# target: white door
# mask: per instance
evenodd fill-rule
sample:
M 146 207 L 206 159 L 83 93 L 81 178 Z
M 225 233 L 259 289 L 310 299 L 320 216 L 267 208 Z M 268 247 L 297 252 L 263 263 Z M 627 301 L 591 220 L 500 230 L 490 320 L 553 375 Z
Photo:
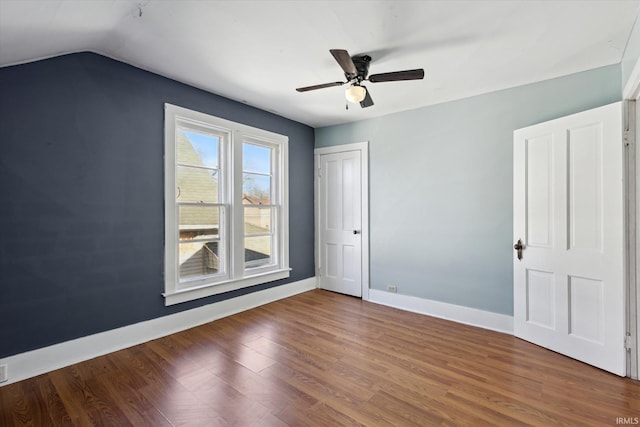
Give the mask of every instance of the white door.
M 319 245 L 318 251 L 319 283 L 320 288 L 355 296 L 362 297 L 362 213 L 361 150 L 356 150 L 319 155 L 318 169 Z
M 522 241 L 522 260 L 518 260 L 518 251 L 514 249 L 514 331 L 516 336 L 621 376 L 626 375 L 625 323 L 624 224 L 622 111 L 621 102 L 514 131 L 514 242 Z

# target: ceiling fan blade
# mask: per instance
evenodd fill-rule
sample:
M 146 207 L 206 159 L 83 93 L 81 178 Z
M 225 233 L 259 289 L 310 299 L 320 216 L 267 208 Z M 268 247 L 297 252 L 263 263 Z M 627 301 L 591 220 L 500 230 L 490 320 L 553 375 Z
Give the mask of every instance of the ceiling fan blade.
M 357 70 L 355 65 L 350 55 L 346 50 L 338 49 L 331 49 L 330 52 L 348 77 L 355 77 L 357 74 Z
M 328 83 L 310 86 L 298 88 L 295 90 L 299 92 L 304 92 L 314 90 L 331 87 L 340 86 L 346 83 L 342 82 L 331 82 L 333 83 Z
M 362 108 L 366 108 L 374 105 L 374 103 L 371 97 L 368 89 L 364 86 L 361 87 L 364 87 L 366 92 L 365 97 L 360 103 L 360 104 Z
M 393 72 L 376 74 L 369 76 L 368 80 L 373 83 L 393 81 L 410 80 L 418 80 L 424 78 L 424 69 L 415 69 L 413 70 L 409 70 Z

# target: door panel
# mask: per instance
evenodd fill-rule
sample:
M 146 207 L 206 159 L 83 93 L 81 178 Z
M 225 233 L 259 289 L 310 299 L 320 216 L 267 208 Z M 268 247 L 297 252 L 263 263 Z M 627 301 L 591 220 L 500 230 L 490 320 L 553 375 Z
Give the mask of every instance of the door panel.
M 555 303 L 554 293 L 555 295 L 554 277 L 553 273 L 533 270 L 528 270 L 527 275 L 526 316 L 527 322 L 533 324 L 553 330 L 555 327 Z
M 518 130 L 514 134 L 514 240 L 523 239 L 523 259 L 514 258 L 514 331 L 516 336 L 617 374 L 626 374 L 624 339 L 625 332 L 624 319 L 625 314 L 623 167 L 622 114 L 621 104 L 617 103 Z
M 569 129 L 568 134 L 568 147 L 569 157 L 568 186 L 569 190 L 568 205 L 569 215 L 568 238 L 570 250 L 585 250 L 602 251 L 602 182 L 602 122 L 579 129 Z
M 361 151 L 349 151 L 322 155 L 319 161 L 319 204 L 321 209 L 319 235 L 319 261 L 320 275 L 319 282 L 321 288 L 360 297 L 362 293 L 362 258 L 361 235 L 362 220 L 361 175 Z
M 596 280 L 578 277 L 569 276 L 569 334 L 578 339 L 586 340 L 602 345 L 604 344 L 604 317 L 603 313 L 604 305 L 604 282 L 601 280 Z
M 543 247 L 550 247 L 552 240 L 552 190 L 551 185 L 553 180 L 552 169 L 553 160 L 552 141 L 551 134 L 526 140 L 527 202 L 526 240 L 530 246 Z

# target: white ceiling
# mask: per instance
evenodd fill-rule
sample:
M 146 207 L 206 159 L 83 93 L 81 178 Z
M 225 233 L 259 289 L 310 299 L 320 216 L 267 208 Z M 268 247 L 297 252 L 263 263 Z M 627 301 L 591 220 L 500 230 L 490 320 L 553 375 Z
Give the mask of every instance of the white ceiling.
M 92 51 L 315 127 L 364 119 L 543 80 L 620 62 L 640 5 L 640 0 L 524 0 L 321 1 L 243 0 L 227 1 L 199 0 L 0 0 L 0 66 L 6 66 L 71 52 Z M 328 52 L 332 48 L 347 49 L 352 55 L 367 53 L 373 58 L 370 69 L 371 74 L 424 67 L 425 80 L 368 84 L 375 106 L 365 109 L 353 104 L 345 111 L 344 86 L 298 94 L 294 88 L 343 80 L 343 72 Z

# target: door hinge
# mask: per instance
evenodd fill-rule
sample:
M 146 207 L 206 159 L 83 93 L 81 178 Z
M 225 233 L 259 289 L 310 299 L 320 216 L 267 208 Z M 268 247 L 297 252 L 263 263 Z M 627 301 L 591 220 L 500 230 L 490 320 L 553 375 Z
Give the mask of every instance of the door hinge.
M 635 343 L 633 338 L 630 334 L 626 334 L 625 337 L 624 343 L 625 347 L 626 350 L 630 350 L 634 348 L 635 347 Z
M 321 174 L 321 167 L 318 167 L 318 177 L 319 177 L 323 176 Z
M 625 130 L 624 133 L 624 145 L 628 147 L 631 143 L 631 133 L 629 130 Z

